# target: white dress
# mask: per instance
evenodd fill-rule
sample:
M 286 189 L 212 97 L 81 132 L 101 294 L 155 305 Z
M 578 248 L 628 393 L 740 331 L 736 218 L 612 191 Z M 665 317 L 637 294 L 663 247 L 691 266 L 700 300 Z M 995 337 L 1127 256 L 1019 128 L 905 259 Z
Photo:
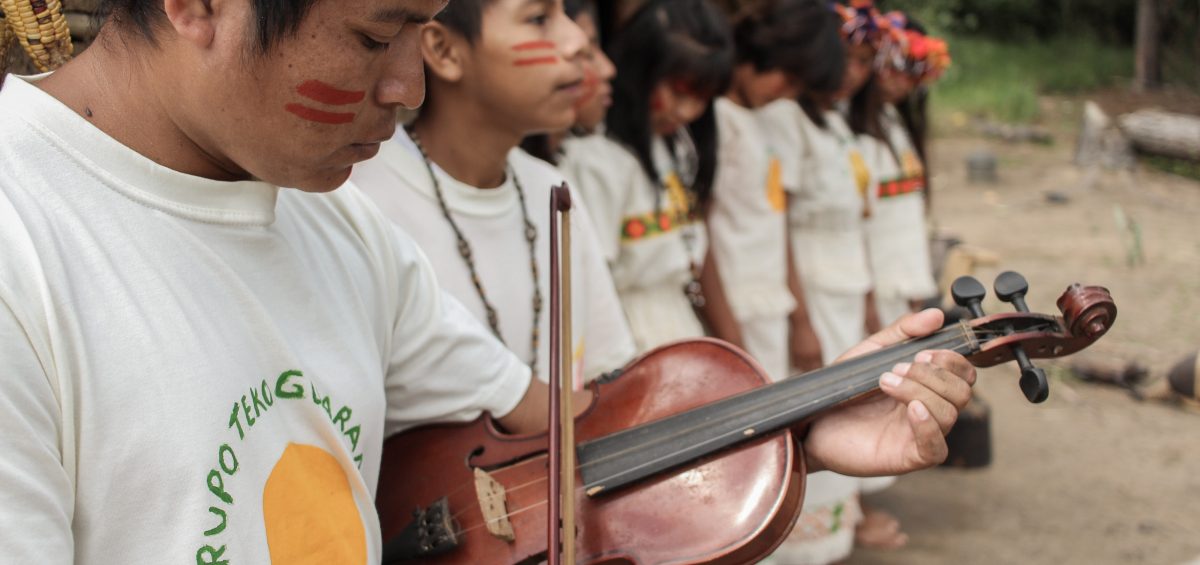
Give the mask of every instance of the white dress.
M 788 332 L 788 317 L 796 305 L 787 283 L 786 239 L 787 235 L 785 175 L 788 171 L 773 139 L 764 129 L 763 124 L 769 120 L 756 111 L 742 107 L 723 97 L 715 102 L 720 139 L 713 201 L 708 217 L 713 250 L 734 317 L 738 320 L 748 352 L 757 359 L 774 381 L 785 378 L 789 375 Z
M 828 129 L 818 128 L 795 102 L 788 100 L 773 103 L 763 110 L 773 124 L 788 124 L 777 128 L 781 139 L 791 139 L 792 152 L 799 157 L 800 182 L 788 187 L 792 195 L 789 216 L 794 257 L 804 288 L 809 315 L 822 347 L 823 361 L 827 364 L 864 339 L 865 295 L 870 287 L 862 228 L 865 190 L 869 183 L 869 176 L 851 132 L 840 115 L 827 111 Z M 846 558 L 853 549 L 855 528 L 861 517 L 858 495 L 860 480 L 828 472 L 809 474 L 802 513 L 792 534 L 771 559 L 775 563 L 791 565 L 832 563 Z
M 856 139 L 840 114 L 833 111 L 825 112 L 826 128 L 819 128 L 797 105 L 802 156 L 803 180 L 793 193 L 793 202 L 789 210 L 794 258 L 803 284 L 810 317 L 821 344 L 824 363 L 828 364 L 865 338 L 865 298 L 872 285 L 868 264 L 864 225 L 870 176 Z
M 890 145 L 870 136 L 859 136 L 869 164 L 877 180 L 875 189 L 871 191 L 873 213 L 866 223 L 867 242 L 872 273 L 875 284 L 875 299 L 881 322 L 888 324 L 910 312 L 909 301 L 924 300 L 937 294 L 937 287 L 933 278 L 926 226 L 924 192 L 926 188 L 924 167 L 895 108 L 888 105 L 881 119 Z
M 643 352 L 673 341 L 704 336 L 704 330 L 683 290 L 693 277 L 692 266 L 702 264 L 707 247 L 704 224 L 692 211 L 693 203 L 675 171 L 666 143 L 656 137 L 652 146 L 653 160 L 662 179 L 661 185 L 652 181 L 630 150 L 603 134 L 566 139 L 560 168 L 575 184 L 575 191 L 584 201 L 608 265 L 627 320 L 639 351 Z

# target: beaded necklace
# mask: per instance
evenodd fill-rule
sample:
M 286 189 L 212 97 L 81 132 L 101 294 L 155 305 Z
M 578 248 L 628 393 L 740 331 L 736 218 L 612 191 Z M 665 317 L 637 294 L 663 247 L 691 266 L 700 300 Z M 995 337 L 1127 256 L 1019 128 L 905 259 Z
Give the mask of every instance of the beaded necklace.
M 691 305 L 698 310 L 706 307 L 706 300 L 700 280 L 700 270 L 695 253 L 697 230 L 695 217 L 696 211 L 694 193 L 684 187 L 693 187 L 698 174 L 699 162 L 698 150 L 686 128 L 682 128 L 677 132 L 673 143 L 668 145 L 668 152 L 673 170 L 664 180 L 662 187 L 668 194 L 674 205 L 687 220 L 681 224 L 681 237 L 689 263 L 690 280 L 684 285 L 683 292 Z M 656 192 L 656 210 L 660 207 L 658 191 Z M 671 186 L 671 176 L 677 182 L 678 186 Z
M 505 343 L 500 331 L 497 311 L 488 298 L 474 262 L 472 248 L 451 214 L 445 199 L 442 188 L 433 168 L 432 162 L 414 129 L 410 127 L 406 130 L 421 155 L 431 179 L 440 208 L 456 237 L 458 251 L 468 268 L 472 282 L 483 304 L 489 326 L 496 338 Z M 529 218 L 523 187 L 514 172 L 510 168 L 505 172 L 512 179 L 518 195 L 524 226 L 524 235 L 529 247 L 531 271 L 534 289 L 532 302 L 533 316 L 531 335 L 531 349 L 529 365 L 536 372 L 536 364 L 540 338 L 539 324 L 543 303 L 539 282 L 539 272 L 536 255 L 537 228 Z

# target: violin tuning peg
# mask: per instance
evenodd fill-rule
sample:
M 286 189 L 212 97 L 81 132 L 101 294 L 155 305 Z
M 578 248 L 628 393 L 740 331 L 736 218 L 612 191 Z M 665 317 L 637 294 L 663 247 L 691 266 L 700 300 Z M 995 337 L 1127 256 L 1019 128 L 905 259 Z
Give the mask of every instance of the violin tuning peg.
M 986 288 L 975 278 L 968 276 L 964 276 L 955 280 L 951 287 L 951 294 L 956 304 L 968 310 L 974 318 L 985 316 L 981 303 L 986 296 Z
M 1049 396 L 1049 385 L 1047 376 L 1043 369 L 1031 366 L 1022 369 L 1022 373 L 1019 383 L 1021 389 L 1028 401 L 1035 404 L 1044 402 Z
M 997 277 L 994 284 L 994 290 L 997 296 L 1001 301 L 1013 304 L 1018 312 L 1030 312 L 1025 302 L 1024 298 L 1029 288 L 1027 280 L 1021 274 L 1011 271 L 1006 271 Z

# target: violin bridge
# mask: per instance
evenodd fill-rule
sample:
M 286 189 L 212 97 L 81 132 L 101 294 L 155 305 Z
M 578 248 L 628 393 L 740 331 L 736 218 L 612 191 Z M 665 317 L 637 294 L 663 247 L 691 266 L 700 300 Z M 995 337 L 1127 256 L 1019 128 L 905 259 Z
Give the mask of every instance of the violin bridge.
M 506 494 L 504 487 L 489 474 L 481 469 L 475 467 L 474 472 L 476 492 L 480 507 L 487 529 L 491 535 L 510 543 L 515 541 L 515 533 L 512 525 L 508 518 Z

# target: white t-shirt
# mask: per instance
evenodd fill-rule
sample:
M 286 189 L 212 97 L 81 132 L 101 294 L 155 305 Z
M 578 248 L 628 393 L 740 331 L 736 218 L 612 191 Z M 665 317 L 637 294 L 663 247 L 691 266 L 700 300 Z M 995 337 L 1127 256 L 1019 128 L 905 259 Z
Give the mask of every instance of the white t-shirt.
M 441 293 L 425 258 L 352 186 L 319 196 L 254 182 L 218 182 L 168 170 L 115 141 L 22 77 L 9 76 L 0 94 L 0 407 L 5 419 L 0 438 L 0 554 L 6 563 L 282 563 L 297 559 L 333 563 L 378 563 L 382 546 L 373 502 L 385 434 L 426 421 L 469 421 L 485 410 L 502 416 L 515 407 L 528 387 L 529 372 L 459 305 Z
M 881 117 L 883 128 L 891 145 L 868 135 L 858 137 L 873 175 L 872 216 L 865 221 L 870 264 L 877 295 L 906 301 L 929 298 L 938 292 L 933 278 L 926 224 L 924 193 L 926 187 L 924 167 L 895 108 L 888 104 Z
M 489 302 L 496 308 L 502 338 L 512 352 L 528 363 L 531 350 L 534 287 L 520 198 L 511 177 L 515 175 L 524 191 L 528 214 L 537 231 L 536 252 L 543 306 L 538 322 L 539 334 L 536 374 L 542 380 L 549 378 L 549 282 L 550 188 L 563 182 L 563 175 L 552 166 L 516 148 L 507 157 L 512 174 L 500 188 L 480 189 L 458 181 L 434 166 L 449 210 L 472 249 L 473 260 Z M 437 201 L 434 186 L 420 152 L 402 128 L 382 148 L 378 157 L 357 166 L 351 180 L 373 199 L 387 217 L 410 233 L 429 257 L 443 287 L 462 302 L 480 322 L 487 324 L 486 310 L 458 248 L 456 237 Z M 636 353 L 589 217 L 577 197 L 572 215 L 572 332 L 576 376 L 589 380 L 626 364 Z
M 792 190 L 793 197 L 789 212 L 794 253 L 806 292 L 827 292 L 839 294 L 865 294 L 871 287 L 864 230 L 864 213 L 871 177 L 856 138 L 840 113 L 831 110 L 824 113 L 826 128 L 818 127 L 796 103 L 787 101 L 791 122 L 798 124 L 802 175 L 801 182 Z
M 614 282 L 639 349 L 644 350 L 672 341 L 703 336 L 705 332 L 683 290 L 693 277 L 692 268 L 703 264 L 707 243 L 704 225 L 693 211 L 694 204 L 676 172 L 666 143 L 656 137 L 652 144 L 652 159 L 663 180 L 661 184 L 653 181 L 630 150 L 603 134 L 575 137 L 563 141 L 564 155 L 560 168 L 575 181 L 591 215 L 592 222 L 611 269 Z
M 785 155 L 763 129 L 766 119 L 761 113 L 742 107 L 723 97 L 715 102 L 719 136 L 718 162 L 712 205 L 708 215 L 713 250 L 734 316 L 743 322 L 757 318 L 786 316 L 796 307 L 787 283 L 787 226 L 785 185 L 789 183 Z

